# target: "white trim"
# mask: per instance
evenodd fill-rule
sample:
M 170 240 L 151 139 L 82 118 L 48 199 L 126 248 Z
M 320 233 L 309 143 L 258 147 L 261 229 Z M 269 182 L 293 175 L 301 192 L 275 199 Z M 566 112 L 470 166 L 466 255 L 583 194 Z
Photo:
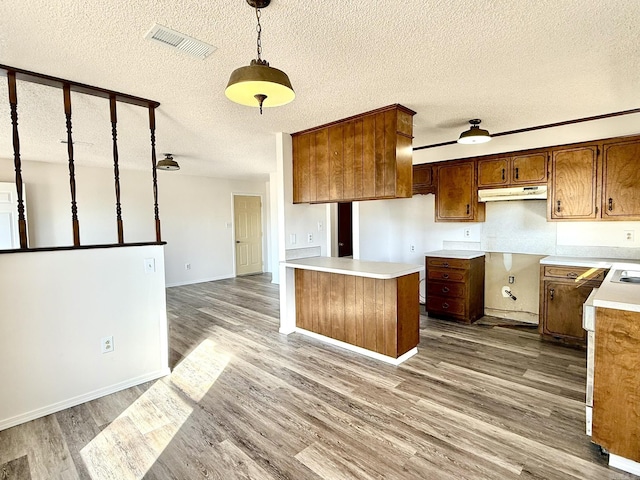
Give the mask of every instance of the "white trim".
M 418 353 L 417 347 L 415 347 L 399 357 L 396 358 L 385 355 L 347 343 L 297 327 L 293 330 L 296 332 L 329 344 L 343 348 L 377 360 L 397 366 L 416 354 Z M 286 333 L 281 330 L 281 333 Z
M 188 285 L 208 282 L 234 278 L 236 274 L 230 274 L 224 275 L 215 277 L 211 277 L 199 279 L 184 281 L 172 283 L 167 283 L 166 286 L 167 288 Z
M 640 463 L 634 461 L 614 454 L 610 453 L 609 460 L 609 466 L 637 475 L 640 475 Z
M 170 374 L 171 370 L 168 367 L 161 370 L 150 373 L 137 377 L 81 395 L 74 397 L 49 405 L 9 418 L 0 420 L 0 431 L 50 414 L 88 402 L 107 395 L 163 377 Z

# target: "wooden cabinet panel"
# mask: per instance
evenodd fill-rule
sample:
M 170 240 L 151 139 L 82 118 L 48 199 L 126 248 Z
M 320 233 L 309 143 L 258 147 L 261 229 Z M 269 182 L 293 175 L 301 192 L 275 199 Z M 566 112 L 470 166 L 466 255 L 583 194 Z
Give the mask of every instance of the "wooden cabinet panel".
M 614 454 L 640 463 L 640 390 L 638 386 L 640 382 L 640 313 L 603 308 L 597 308 L 596 312 L 594 389 L 593 394 L 593 421 L 592 440 Z
M 342 202 L 382 198 L 406 198 L 412 196 L 412 118 L 415 113 L 398 104 L 387 107 L 302 132 L 293 134 L 293 161 L 294 203 L 309 202 Z M 300 142 L 299 137 L 310 135 L 308 165 L 304 141 Z M 306 180 L 315 184 L 315 191 L 306 192 L 307 184 Z
M 426 257 L 425 261 L 427 273 L 426 298 L 426 305 L 427 311 L 430 316 L 449 318 L 469 323 L 474 322 L 484 314 L 484 292 L 485 258 L 481 256 L 473 259 L 460 259 L 441 257 Z
M 546 184 L 548 175 L 547 161 L 548 153 L 544 152 L 527 155 L 514 156 L 511 161 L 511 178 L 510 183 L 513 185 L 527 185 Z
M 555 150 L 552 153 L 551 166 L 551 191 L 548 197 L 548 209 L 549 219 L 572 219 L 579 220 L 596 218 L 598 214 L 598 203 L 597 176 L 600 169 L 598 165 L 598 147 L 593 145 Z
M 582 326 L 583 305 L 593 288 L 598 288 L 609 270 L 604 269 L 593 269 L 586 267 L 562 266 L 547 266 L 543 265 L 540 269 L 541 280 L 540 289 L 539 318 L 539 332 L 543 339 L 561 343 L 581 346 L 585 346 L 586 333 Z
M 623 220 L 640 218 L 640 140 L 634 140 L 625 142 L 607 143 L 603 144 L 603 175 L 602 218 L 607 219 Z
M 344 126 L 340 124 L 332 126 L 328 130 L 328 144 L 330 172 L 329 185 L 329 199 L 342 198 L 344 193 L 343 186 L 344 165 L 343 144 L 344 140 L 343 135 Z
M 416 347 L 419 341 L 419 314 L 418 291 L 419 277 L 418 273 L 392 279 L 376 279 L 299 269 L 295 269 L 296 326 L 338 340 L 395 358 Z
M 478 174 L 478 187 L 501 186 L 505 186 L 509 184 L 510 180 L 510 158 L 498 158 L 500 159 L 484 160 L 478 160 L 477 164 Z
M 418 164 L 412 166 L 413 170 L 413 180 L 412 191 L 413 195 L 435 193 L 435 186 L 433 180 L 433 168 L 432 164 Z
M 436 211 L 436 221 L 484 221 L 485 206 L 477 202 L 477 192 L 475 162 L 471 161 L 454 162 L 437 166 Z

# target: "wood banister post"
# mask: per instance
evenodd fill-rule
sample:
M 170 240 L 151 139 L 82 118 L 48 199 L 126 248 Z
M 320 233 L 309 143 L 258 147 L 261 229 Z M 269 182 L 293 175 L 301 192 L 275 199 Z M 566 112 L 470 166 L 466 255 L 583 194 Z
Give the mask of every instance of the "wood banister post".
M 15 181 L 17 193 L 18 227 L 19 232 L 20 248 L 24 249 L 28 248 L 27 239 L 27 233 L 24 202 L 23 197 L 23 184 L 21 168 L 20 147 L 18 127 L 17 102 L 16 73 L 13 70 L 7 72 L 11 118 L 13 133 L 14 162 L 15 170 Z
M 124 244 L 124 238 L 121 203 L 119 169 L 119 159 L 117 141 L 117 114 L 116 99 L 115 95 L 110 95 L 110 109 L 112 130 L 113 148 L 114 173 L 116 204 L 116 216 L 118 239 L 118 244 Z
M 70 84 L 66 83 L 63 85 L 64 103 L 65 115 L 66 119 L 67 139 L 67 144 L 70 180 L 71 203 L 72 221 L 74 246 L 80 246 L 80 240 L 79 223 L 77 211 L 75 174 L 74 153 L 72 134 L 71 107 L 71 99 L 70 95 L 71 91 Z
M 156 241 L 161 243 L 161 227 L 159 215 L 158 198 L 157 176 L 155 142 L 155 110 L 156 106 L 150 103 L 149 106 L 149 121 L 151 137 L 151 148 L 152 166 L 153 188 L 155 222 L 156 234 Z

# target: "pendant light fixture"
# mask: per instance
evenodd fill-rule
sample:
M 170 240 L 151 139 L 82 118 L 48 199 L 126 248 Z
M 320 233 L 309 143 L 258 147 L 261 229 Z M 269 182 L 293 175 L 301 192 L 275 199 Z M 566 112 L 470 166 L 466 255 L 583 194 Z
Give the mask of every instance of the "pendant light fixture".
M 173 158 L 172 153 L 164 153 L 165 158 L 157 162 L 156 167 L 158 169 L 172 171 L 176 171 L 180 169 L 179 165 Z
M 289 103 L 296 97 L 286 72 L 269 66 L 268 62 L 262 59 L 260 9 L 266 7 L 270 4 L 270 0 L 247 0 L 247 3 L 255 9 L 257 21 L 257 59 L 251 60 L 250 65 L 238 68 L 232 72 L 224 94 L 234 102 L 242 105 L 259 107 L 261 115 L 263 107 L 275 107 Z
M 491 136 L 487 130 L 481 129 L 479 127 L 480 122 L 481 124 L 481 119 L 473 119 L 468 122 L 472 125 L 469 130 L 462 132 L 457 142 L 461 144 L 476 144 L 489 142 L 491 140 Z

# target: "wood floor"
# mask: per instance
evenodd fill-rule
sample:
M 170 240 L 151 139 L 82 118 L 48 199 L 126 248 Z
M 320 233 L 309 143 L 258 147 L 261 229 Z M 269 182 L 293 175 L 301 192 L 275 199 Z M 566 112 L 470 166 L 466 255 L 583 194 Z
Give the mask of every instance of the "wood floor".
M 584 434 L 585 353 L 540 342 L 534 329 L 487 317 L 470 326 L 422 317 L 419 353 L 399 367 L 389 366 L 295 334 L 284 336 L 278 333 L 278 290 L 267 274 L 167 289 L 172 375 L 0 432 L 0 479 L 294 479 L 623 479 L 635 477 L 606 467 L 607 460 Z

